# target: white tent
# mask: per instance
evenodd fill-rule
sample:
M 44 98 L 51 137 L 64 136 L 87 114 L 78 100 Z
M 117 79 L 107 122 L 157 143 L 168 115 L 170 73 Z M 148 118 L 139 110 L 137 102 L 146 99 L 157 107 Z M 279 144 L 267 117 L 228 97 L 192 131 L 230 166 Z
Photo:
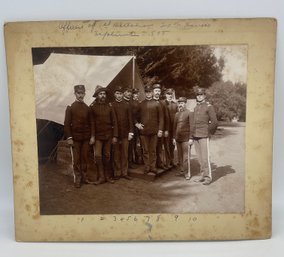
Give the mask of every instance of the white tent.
M 88 105 L 92 103 L 94 99 L 92 96 L 97 85 L 108 87 L 109 95 L 113 96 L 113 91 L 116 86 L 120 86 L 124 87 L 128 86 L 140 89 L 140 98 L 144 99 L 144 87 L 133 56 L 96 56 L 86 55 L 58 54 L 52 53 L 46 61 L 42 64 L 34 66 L 35 93 L 36 99 L 36 118 L 48 120 L 63 124 L 66 106 L 74 102 L 75 97 L 74 94 L 74 85 L 80 84 L 84 84 L 86 88 L 86 94 L 85 101 Z

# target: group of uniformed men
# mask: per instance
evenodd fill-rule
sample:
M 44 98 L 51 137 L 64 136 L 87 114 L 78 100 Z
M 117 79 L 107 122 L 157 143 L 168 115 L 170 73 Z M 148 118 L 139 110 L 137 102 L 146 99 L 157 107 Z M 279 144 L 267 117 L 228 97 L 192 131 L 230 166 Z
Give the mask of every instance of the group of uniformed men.
M 200 165 L 201 177 L 198 181 L 206 185 L 211 184 L 212 178 L 209 156 L 209 137 L 216 131 L 217 121 L 214 109 L 206 100 L 205 89 L 197 88 L 196 95 L 197 105 L 192 113 L 186 107 L 187 98 L 181 97 L 174 101 L 174 90 L 170 88 L 165 90 L 164 100 L 161 95 L 162 91 L 160 84 L 145 85 L 145 100 L 139 102 L 139 89 L 117 87 L 114 91 L 114 102 L 108 103 L 108 89 L 97 86 L 94 94 L 95 100 L 89 107 L 84 103 L 85 89 L 84 85 L 74 85 L 75 102 L 66 108 L 64 129 L 68 144 L 71 150 L 73 165 L 75 187 L 79 188 L 83 182 L 97 185 L 107 182 L 112 183 L 116 180 L 122 178 L 129 180 L 133 179 L 128 175 L 128 168 L 135 163 L 139 164 L 144 163 L 144 173 L 158 173 L 158 169 L 169 169 L 176 166 L 178 170 L 177 175 L 181 175 L 190 180 L 188 168 L 189 148 L 194 144 Z M 90 160 L 90 144 L 94 150 L 94 159 L 98 173 L 98 181 L 92 181 L 88 175 Z M 174 151 L 176 145 L 178 156 L 178 165 L 174 159 Z M 137 141 L 143 148 L 139 149 Z

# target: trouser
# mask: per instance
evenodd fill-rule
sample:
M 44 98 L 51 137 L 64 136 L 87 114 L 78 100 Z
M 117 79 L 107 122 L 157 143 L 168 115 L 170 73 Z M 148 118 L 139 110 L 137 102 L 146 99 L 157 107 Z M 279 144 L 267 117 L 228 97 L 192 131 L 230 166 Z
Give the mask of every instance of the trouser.
M 173 142 L 173 132 L 170 132 L 168 139 L 169 143 L 169 147 L 170 159 L 170 164 L 174 165 L 175 163 L 174 158 L 174 154 L 175 146 Z
M 188 141 L 184 141 L 186 142 L 176 142 L 178 155 L 178 159 L 179 167 L 181 172 L 188 172 L 188 169 L 191 167 L 188 167 L 188 152 L 189 150 Z
M 75 181 L 87 180 L 88 179 L 88 175 L 89 157 L 89 140 L 85 140 L 83 141 L 74 141 L 73 152 L 73 159 L 74 157 L 73 163 L 74 177 Z
M 173 143 L 173 135 L 171 134 L 170 133 L 168 137 L 164 137 L 164 141 L 165 157 L 165 161 L 167 166 L 175 164 L 174 163 L 174 149 L 175 147 Z
M 212 175 L 210 161 L 210 153 L 209 142 L 209 138 L 194 138 L 194 144 L 196 152 L 200 166 L 200 170 L 203 177 L 210 178 L 208 179 L 212 180 Z
M 114 175 L 119 177 L 120 176 L 124 176 L 128 174 L 128 150 L 129 142 L 127 138 L 122 138 L 124 139 L 119 139 L 117 143 L 113 146 L 114 148 Z
M 140 137 L 142 145 L 143 151 L 143 158 L 146 170 L 147 169 L 152 170 L 156 169 L 156 155 L 157 139 L 157 135 L 141 135 Z
M 135 130 L 133 138 L 129 141 L 128 152 L 128 158 L 129 164 L 135 163 L 138 164 L 139 162 L 139 153 L 137 147 L 138 149 L 138 145 L 139 135 Z
M 100 179 L 107 179 L 111 177 L 111 164 L 110 159 L 111 145 L 112 139 L 110 138 L 106 140 L 100 140 L 96 139 L 95 144 L 95 159 L 97 166 L 97 167 L 99 174 Z
M 157 167 L 161 167 L 165 165 L 163 155 L 164 141 L 164 137 L 158 137 L 157 141 L 157 145 L 156 150 L 157 159 L 156 161 Z

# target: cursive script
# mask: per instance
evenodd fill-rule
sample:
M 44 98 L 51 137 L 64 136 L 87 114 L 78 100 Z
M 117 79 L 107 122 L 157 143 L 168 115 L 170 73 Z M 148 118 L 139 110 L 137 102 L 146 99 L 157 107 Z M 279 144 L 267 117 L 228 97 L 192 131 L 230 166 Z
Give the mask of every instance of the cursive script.
M 70 21 L 67 21 L 61 24 L 59 24 L 59 29 L 62 33 L 63 34 L 68 33 L 70 31 L 81 30 L 85 27 L 84 26 L 83 24 L 74 24 Z

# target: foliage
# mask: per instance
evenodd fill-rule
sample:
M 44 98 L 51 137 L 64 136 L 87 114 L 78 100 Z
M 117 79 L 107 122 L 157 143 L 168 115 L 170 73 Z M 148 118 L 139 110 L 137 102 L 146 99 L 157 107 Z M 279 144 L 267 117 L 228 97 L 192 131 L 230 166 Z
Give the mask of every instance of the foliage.
M 220 81 L 213 84 L 207 91 L 207 98 L 210 103 L 214 106 L 217 116 L 218 120 L 230 121 L 234 118 L 236 118 L 240 121 L 245 121 L 246 117 L 246 84 L 241 83 L 237 83 L 233 84 L 230 80 L 226 82 Z
M 140 68 L 142 66 L 141 73 L 145 83 L 151 83 L 156 82 L 167 88 L 171 87 L 175 89 L 177 96 L 185 96 L 189 98 L 194 96 L 193 87 L 196 85 L 207 88 L 213 83 L 221 78 L 221 69 L 212 49 L 208 46 L 181 46 L 175 47 L 146 47 L 140 48 L 137 54 L 137 62 Z

